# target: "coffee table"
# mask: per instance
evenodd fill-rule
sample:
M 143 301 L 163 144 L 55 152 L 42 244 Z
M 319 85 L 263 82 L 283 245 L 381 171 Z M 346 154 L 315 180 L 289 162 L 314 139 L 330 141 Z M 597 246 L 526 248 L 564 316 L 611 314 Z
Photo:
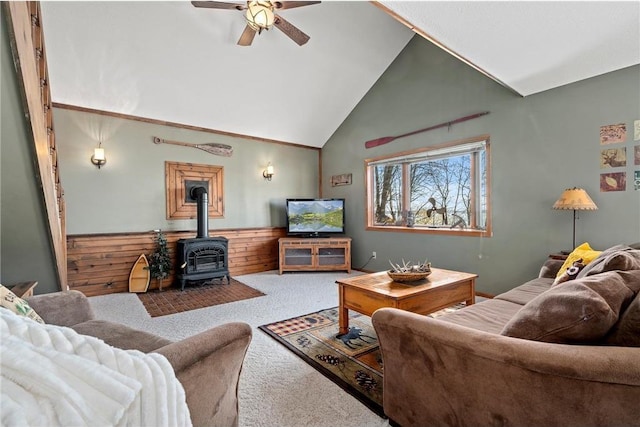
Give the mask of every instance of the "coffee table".
M 436 268 L 432 268 L 432 273 L 425 279 L 414 282 L 397 282 L 392 280 L 385 271 L 337 280 L 339 295 L 339 330 L 338 335 L 346 334 L 349 330 L 348 309 L 354 310 L 370 317 L 378 309 L 384 307 L 391 307 L 426 315 L 463 301 L 468 305 L 475 304 L 475 280 L 478 276 L 474 274 Z

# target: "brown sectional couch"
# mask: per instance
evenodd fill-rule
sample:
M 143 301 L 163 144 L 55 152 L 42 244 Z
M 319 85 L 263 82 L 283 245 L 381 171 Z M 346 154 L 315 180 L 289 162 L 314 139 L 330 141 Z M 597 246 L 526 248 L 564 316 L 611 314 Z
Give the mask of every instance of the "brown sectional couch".
M 563 261 L 549 260 L 542 267 L 539 277 L 501 295 L 455 312 L 434 318 L 390 308 L 377 310 L 372 318 L 380 343 L 384 365 L 384 411 L 392 421 L 404 427 L 421 426 L 640 426 L 640 259 L 640 251 L 621 245 L 606 250 L 572 281 L 551 286 Z M 576 312 L 578 317 L 568 321 Z
M 244 323 L 227 323 L 176 342 L 120 324 L 94 319 L 94 314 L 87 298 L 79 291 L 66 291 L 25 298 L 30 306 L 41 316 L 45 323 L 69 327 L 81 334 L 100 338 L 108 344 L 123 349 L 135 349 L 144 352 L 158 352 L 168 359 L 185 391 L 187 403 L 193 426 L 238 426 L 238 382 L 245 355 L 253 335 L 250 326 Z

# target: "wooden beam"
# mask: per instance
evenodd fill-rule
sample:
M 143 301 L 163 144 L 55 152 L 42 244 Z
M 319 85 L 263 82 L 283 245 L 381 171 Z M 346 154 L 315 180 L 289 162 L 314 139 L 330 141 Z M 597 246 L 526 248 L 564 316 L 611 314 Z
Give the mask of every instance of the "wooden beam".
M 53 107 L 67 110 L 83 112 L 105 116 L 124 119 L 172 127 L 209 133 L 237 138 L 241 138 L 261 142 L 271 143 L 285 145 L 300 148 L 310 149 L 319 151 L 321 148 L 307 146 L 300 144 L 253 136 L 235 133 L 214 129 L 155 119 L 114 112 L 100 110 L 54 102 Z
M 46 55 L 39 2 L 12 1 L 3 3 L 8 16 L 9 35 L 15 64 L 22 90 L 24 105 L 24 111 L 29 123 L 33 144 L 38 183 L 42 192 L 45 206 L 48 228 L 60 289 L 66 289 L 67 276 L 66 263 L 65 210 L 62 185 L 60 181 L 56 150 L 54 126 L 53 122 Z

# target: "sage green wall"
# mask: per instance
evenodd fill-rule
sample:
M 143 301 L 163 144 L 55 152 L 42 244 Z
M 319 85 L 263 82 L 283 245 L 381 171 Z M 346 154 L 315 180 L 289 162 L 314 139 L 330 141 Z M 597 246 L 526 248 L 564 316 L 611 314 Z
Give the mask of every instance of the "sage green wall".
M 346 198 L 348 234 L 353 238 L 353 265 L 360 268 L 375 250 L 378 258 L 365 265 L 367 270 L 385 270 L 389 261 L 430 259 L 434 266 L 479 273 L 478 287 L 479 291 L 496 294 L 511 288 L 535 276 L 549 253 L 570 248 L 572 236 L 572 211 L 553 211 L 551 207 L 565 188 L 576 186 L 586 189 L 598 207 L 597 211 L 580 213 L 576 233 L 577 244 L 587 241 L 598 250 L 616 244 L 640 241 L 640 191 L 633 190 L 633 170 L 640 170 L 640 166 L 633 166 L 633 146 L 640 143 L 633 140 L 633 121 L 640 119 L 640 67 L 636 66 L 523 98 L 510 92 L 421 38 L 414 38 L 335 133 L 322 150 L 323 190 L 325 196 Z M 364 159 L 487 133 L 491 139 L 491 174 L 493 237 L 485 238 L 365 231 Z M 626 123 L 628 141 L 608 147 L 627 147 L 628 167 L 604 170 L 599 167 L 600 150 L 599 136 L 600 125 Z M 364 142 L 379 137 L 397 135 L 482 111 L 490 111 L 490 115 L 453 126 L 401 139 L 380 147 L 365 149 Z M 599 192 L 600 172 L 627 171 L 627 190 L 622 192 Z M 331 175 L 353 173 L 353 185 L 332 188 L 329 183 Z
M 6 22 L 5 10 L 2 6 L 0 41 L 1 68 L 0 73 L 0 128 L 0 283 L 8 285 L 18 282 L 36 280 L 38 284 L 35 293 L 46 293 L 59 290 L 54 259 L 48 231 L 42 193 L 37 183 L 32 136 L 23 111 L 22 100 L 16 73 L 13 63 Z
M 86 234 L 148 231 L 159 228 L 166 230 L 196 230 L 196 220 L 167 220 L 165 202 L 165 161 L 223 166 L 225 218 L 209 219 L 209 230 L 217 229 L 285 226 L 284 205 L 286 197 L 314 197 L 318 194 L 319 158 L 318 150 L 232 137 L 65 109 L 55 108 L 54 113 L 61 177 L 65 192 L 68 234 Z M 233 155 L 229 157 L 217 156 L 195 148 L 153 143 L 153 135 L 164 139 L 192 143 L 221 143 L 233 146 Z M 106 152 L 107 164 L 99 170 L 89 160 L 100 139 Z M 272 181 L 266 181 L 261 174 L 269 162 L 273 164 L 275 171 Z

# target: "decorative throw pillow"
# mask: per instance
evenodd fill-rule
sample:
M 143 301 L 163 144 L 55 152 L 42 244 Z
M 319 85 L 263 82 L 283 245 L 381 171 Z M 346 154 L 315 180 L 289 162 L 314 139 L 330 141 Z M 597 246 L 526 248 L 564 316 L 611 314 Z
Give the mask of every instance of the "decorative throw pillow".
M 19 315 L 27 317 L 39 323 L 45 323 L 41 317 L 30 307 L 28 303 L 14 294 L 11 290 L 0 284 L 0 306 L 4 307 Z
M 589 264 L 601 254 L 601 251 L 596 251 L 591 248 L 589 244 L 585 242 L 581 245 L 577 247 L 569 254 L 567 258 L 558 272 L 556 277 L 561 276 L 567 269 L 573 265 L 573 263 L 579 259 L 582 259 L 585 266 Z
M 557 277 L 552 284 L 552 286 L 566 282 L 575 279 L 580 271 L 585 267 L 585 265 L 582 258 L 578 259 L 570 267 L 566 269 L 564 273 Z
M 629 287 L 629 282 L 638 279 L 624 272 L 612 271 L 596 275 L 574 280 L 560 286 L 555 286 L 542 293 L 521 308 L 516 314 L 504 327 L 501 334 L 506 336 L 553 343 L 592 343 L 601 341 L 617 321 L 621 310 L 633 297 L 634 293 Z

